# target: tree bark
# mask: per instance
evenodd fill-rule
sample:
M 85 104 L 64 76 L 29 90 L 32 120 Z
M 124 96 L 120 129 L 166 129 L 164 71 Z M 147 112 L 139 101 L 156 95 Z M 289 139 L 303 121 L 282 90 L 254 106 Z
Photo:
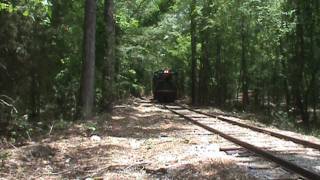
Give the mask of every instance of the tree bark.
M 315 39 L 315 30 L 317 15 L 318 1 L 313 1 L 308 5 L 309 16 L 311 16 L 310 24 L 309 29 L 310 47 L 309 45 L 310 53 L 310 58 L 312 62 L 311 62 L 313 66 L 311 74 L 311 79 L 309 87 L 308 94 L 311 94 L 311 98 L 313 111 L 313 121 L 316 122 L 317 118 L 317 112 L 316 114 L 317 104 L 317 77 L 316 79 L 319 70 L 319 66 L 316 59 L 314 50 L 316 46 Z
M 193 105 L 196 104 L 196 86 L 197 82 L 196 77 L 196 68 L 197 64 L 196 55 L 196 42 L 197 44 L 196 35 L 196 29 L 195 14 L 196 0 L 192 0 L 191 5 L 190 15 L 191 17 L 191 25 L 190 29 L 191 37 L 191 100 Z
M 206 28 L 200 32 L 201 42 L 201 51 L 200 68 L 199 77 L 200 75 L 199 82 L 199 90 L 198 95 L 199 103 L 203 105 L 208 105 L 210 99 L 209 96 L 209 86 L 210 68 L 210 64 L 209 59 L 210 61 L 210 55 L 209 51 L 210 47 L 209 46 L 210 36 L 210 32 L 208 28 Z M 206 4 L 203 9 L 203 16 L 204 16 L 201 23 L 201 27 L 203 28 L 207 25 L 207 21 L 206 18 L 209 17 L 210 13 L 210 9 L 209 4 L 210 6 L 210 1 L 206 1 Z
M 316 121 L 318 120 L 317 113 L 317 106 L 319 102 L 319 78 L 316 78 L 315 83 L 314 81 L 313 98 L 313 107 L 314 121 Z M 319 3 L 320 3 L 318 0 L 313 0 L 314 14 L 315 18 L 313 26 L 315 27 L 319 27 L 320 23 L 320 7 Z M 315 47 L 320 47 L 319 43 L 320 39 L 319 32 L 320 30 L 318 29 L 314 29 L 313 34 L 314 32 L 313 42 L 312 44 L 314 45 L 313 52 Z M 320 65 L 319 63 L 315 63 L 317 64 L 315 68 L 318 70 L 316 74 L 315 73 L 315 77 L 318 77 L 319 75 L 319 71 Z M 313 57 L 315 58 L 315 56 Z M 317 59 L 313 59 L 315 60 Z M 316 35 L 317 34 L 319 35 Z
M 115 65 L 115 58 L 116 36 L 115 26 L 114 11 L 114 4 L 113 0 L 105 0 L 105 12 L 104 10 L 105 15 L 105 19 L 106 41 L 105 57 L 104 62 L 104 82 L 102 90 L 103 90 L 103 96 L 104 106 L 105 110 L 110 111 L 112 110 L 112 104 L 114 100 L 114 91 Z
M 247 53 L 246 44 L 246 37 L 244 17 L 242 17 L 241 28 L 241 63 L 240 68 L 241 68 L 240 72 L 241 76 L 241 80 L 242 98 L 242 103 L 243 109 L 245 109 L 249 103 L 248 84 L 248 75 L 246 53 Z
M 38 121 L 39 120 L 40 110 L 40 93 L 39 86 L 38 73 L 36 72 L 36 68 L 34 64 L 33 63 L 31 68 L 30 75 L 31 79 L 30 90 L 30 108 L 31 112 L 30 113 L 30 117 L 34 123 Z
M 209 43 L 207 39 L 207 33 L 205 32 L 201 32 L 203 33 L 202 42 L 202 55 L 200 65 L 200 70 L 199 89 L 199 96 L 198 94 L 199 99 L 199 103 L 203 105 L 207 105 L 209 102 L 209 71 L 210 73 L 209 66 Z
M 84 35 L 84 58 L 82 70 L 81 85 L 81 100 L 82 110 L 81 114 L 83 119 L 91 118 L 93 114 L 94 98 L 94 85 L 95 63 L 95 51 L 96 19 L 96 0 L 85 0 L 85 12 Z
M 283 87 L 284 91 L 284 96 L 286 104 L 285 107 L 286 113 L 289 114 L 289 113 L 291 98 L 290 90 L 289 85 L 289 77 L 288 64 L 285 58 L 281 58 L 280 62 L 281 64 L 281 70 L 283 75 L 282 80 Z M 284 39 L 282 39 L 281 38 L 279 47 L 280 49 L 280 53 L 283 57 L 287 57 L 287 54 L 284 49 Z M 289 40 L 286 41 L 290 42 Z
M 294 77 L 293 88 L 293 94 L 295 98 L 295 104 L 300 114 L 302 120 L 305 126 L 309 126 L 309 117 L 307 108 L 308 108 L 307 102 L 307 98 L 304 95 L 304 82 L 303 84 L 304 77 L 303 73 L 305 65 L 305 61 L 304 36 L 304 29 L 302 23 L 303 19 L 302 15 L 301 2 L 296 2 L 296 10 L 297 22 L 298 20 L 296 27 L 296 55 L 294 69 L 293 73 Z
M 215 97 L 216 101 L 216 103 L 219 107 L 224 101 L 225 95 L 223 91 L 224 91 L 223 88 L 224 87 L 223 84 L 224 83 L 222 80 L 222 65 L 221 48 L 222 50 L 221 42 L 219 36 L 220 35 L 217 35 L 216 40 L 216 55 L 215 72 L 215 78 L 217 82 L 216 93 Z

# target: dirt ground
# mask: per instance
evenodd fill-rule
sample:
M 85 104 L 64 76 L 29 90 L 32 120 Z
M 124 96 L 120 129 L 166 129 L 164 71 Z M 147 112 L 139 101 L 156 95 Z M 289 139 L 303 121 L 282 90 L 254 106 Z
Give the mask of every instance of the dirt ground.
M 0 179 L 222 179 L 255 179 L 247 173 L 246 169 L 235 164 L 234 159 L 219 150 L 221 144 L 225 143 L 223 139 L 209 133 L 187 122 L 156 106 L 146 103 L 140 103 L 137 100 L 115 107 L 112 115 L 106 115 L 84 122 L 78 122 L 65 130 L 56 130 L 54 126 L 51 134 L 37 142 L 29 142 L 26 146 L 17 147 L 13 145 L 2 150 L 6 156 L 0 163 Z

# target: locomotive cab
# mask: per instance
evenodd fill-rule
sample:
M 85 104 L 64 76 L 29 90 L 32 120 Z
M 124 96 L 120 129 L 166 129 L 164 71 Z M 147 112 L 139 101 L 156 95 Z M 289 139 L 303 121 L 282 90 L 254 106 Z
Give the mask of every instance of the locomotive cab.
M 166 70 L 160 70 L 154 73 L 153 80 L 153 99 L 154 99 L 160 102 L 173 102 L 176 100 L 177 96 L 177 87 L 176 76 L 177 76 L 175 72 L 169 69 L 164 69 Z

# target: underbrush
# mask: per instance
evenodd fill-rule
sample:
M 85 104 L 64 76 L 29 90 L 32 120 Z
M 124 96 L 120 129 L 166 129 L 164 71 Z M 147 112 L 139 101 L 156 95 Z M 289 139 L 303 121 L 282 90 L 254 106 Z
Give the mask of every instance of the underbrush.
M 27 141 L 36 141 L 43 138 L 51 135 L 55 131 L 62 131 L 67 129 L 71 127 L 74 123 L 80 120 L 74 120 L 70 114 L 64 116 L 62 112 L 61 113 L 55 112 L 58 110 L 53 108 L 46 105 L 45 109 L 41 109 L 41 113 L 35 117 L 33 117 L 27 113 L 19 112 L 15 101 L 9 97 L 2 95 L 0 97 L 0 145 L 9 144 L 5 142 L 8 142 L 17 146 L 23 145 Z M 99 126 L 87 124 L 85 126 L 93 131 Z M 59 117 L 58 117 L 53 114 L 59 114 Z
M 311 135 L 320 138 L 320 122 L 313 120 L 313 118 L 310 118 L 309 127 L 307 127 L 299 120 L 299 116 L 294 113 L 292 109 L 288 112 L 285 111 L 284 107 L 261 107 L 257 108 L 256 106 L 250 106 L 245 110 L 247 111 L 243 111 L 241 107 L 239 105 L 237 106 L 233 106 L 233 108 L 225 108 L 229 111 L 235 112 L 236 114 L 242 118 L 248 119 L 252 121 L 258 122 L 266 125 L 267 126 L 271 126 L 276 127 L 282 130 L 292 131 L 295 132 L 307 135 Z
M 53 137 L 57 135 L 68 134 L 75 132 L 71 129 L 77 128 L 87 136 L 89 136 L 103 132 L 106 127 L 105 126 L 104 120 L 110 118 L 110 114 L 106 113 L 105 114 L 101 114 L 95 118 L 88 120 L 67 120 L 63 119 L 57 120 L 48 120 L 44 119 L 35 123 L 27 119 L 27 116 L 20 116 L 12 119 L 6 127 L 6 133 L 1 135 L 0 144 L 11 144 L 15 146 L 19 146 L 23 145 L 27 142 L 37 142 L 49 137 Z M 0 153 L 0 157 L 2 156 Z
M 55 131 L 60 130 L 64 130 L 69 128 L 73 122 L 71 121 L 62 120 L 52 121 L 47 120 L 39 122 L 33 123 L 27 120 L 25 116 L 21 116 L 21 117 L 16 118 L 11 121 L 10 122 L 6 128 L 6 133 L 2 135 L 4 139 L 9 142 L 17 145 L 22 144 L 26 141 L 36 141 L 44 137 L 49 136 L 50 136 L 54 128 Z

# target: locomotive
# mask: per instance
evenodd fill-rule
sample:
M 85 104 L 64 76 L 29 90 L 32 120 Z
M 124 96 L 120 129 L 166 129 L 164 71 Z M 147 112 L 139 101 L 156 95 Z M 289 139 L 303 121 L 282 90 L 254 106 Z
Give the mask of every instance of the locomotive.
M 163 69 L 165 70 L 160 70 L 155 72 L 153 78 L 153 99 L 158 101 L 161 102 L 173 102 L 176 100 L 177 96 L 177 73 L 174 72 L 170 69 Z

